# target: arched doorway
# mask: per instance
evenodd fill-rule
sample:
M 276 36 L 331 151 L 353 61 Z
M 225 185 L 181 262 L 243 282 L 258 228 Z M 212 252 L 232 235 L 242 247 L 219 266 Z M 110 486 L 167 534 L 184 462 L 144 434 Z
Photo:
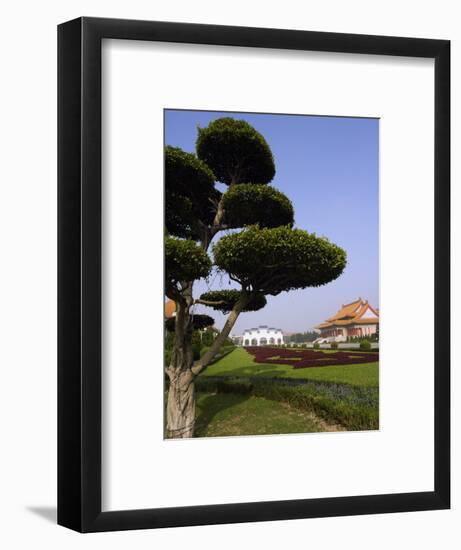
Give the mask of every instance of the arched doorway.
M 269 340 L 269 344 L 275 344 L 275 340 L 272 336 Z
M 264 337 L 263 336 L 260 340 L 260 345 L 262 346 L 267 345 L 267 339 Z
M 244 344 L 245 346 L 249 346 L 250 342 L 248 339 L 246 339 Z
M 258 344 L 257 340 L 254 337 L 251 341 L 251 345 L 253 346 L 257 346 Z

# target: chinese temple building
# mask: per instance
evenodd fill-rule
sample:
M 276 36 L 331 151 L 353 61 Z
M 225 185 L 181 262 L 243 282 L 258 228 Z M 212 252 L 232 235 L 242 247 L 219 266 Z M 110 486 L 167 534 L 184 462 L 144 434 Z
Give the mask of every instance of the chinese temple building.
M 315 327 L 320 333 L 320 338 L 330 341 L 346 341 L 348 337 L 360 337 L 371 336 L 377 332 L 379 325 L 379 310 L 374 308 L 365 300 L 360 298 L 348 304 L 343 304 L 341 308 L 336 314 L 329 318 L 324 322 Z

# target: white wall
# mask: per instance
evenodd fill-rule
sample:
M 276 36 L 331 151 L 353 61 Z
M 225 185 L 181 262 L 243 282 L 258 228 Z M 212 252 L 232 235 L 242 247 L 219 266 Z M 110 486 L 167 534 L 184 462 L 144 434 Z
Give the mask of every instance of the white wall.
M 243 338 L 244 344 L 247 339 L 250 340 L 250 346 L 252 340 L 256 339 L 258 347 L 260 344 L 262 338 L 266 339 L 266 344 L 270 346 L 270 338 L 274 339 L 273 343 L 277 344 L 277 343 L 280 338 L 282 344 L 284 343 L 284 339 L 282 331 L 269 327 L 267 328 L 259 326 L 253 330 L 247 329 L 243 334 Z
M 451 511 L 267 523 L 81 536 L 56 526 L 42 516 L 53 516 L 55 503 L 56 435 L 56 155 L 56 24 L 81 15 L 307 29 L 312 30 L 445 38 L 453 40 L 453 98 L 460 97 L 461 66 L 459 62 L 461 44 L 458 3 L 448 0 L 374 3 L 364 0 L 317 2 L 276 1 L 252 2 L 238 0 L 228 3 L 205 0 L 156 3 L 148 0 L 96 0 L 29 2 L 6 3 L 2 12 L 2 84 L 1 89 L 3 150 L 0 180 L 2 188 L 0 207 L 2 266 L 1 270 L 0 331 L 2 338 L 0 365 L 2 369 L 0 407 L 1 428 L 0 479 L 2 528 L 0 540 L 5 548 L 24 548 L 34 546 L 77 548 L 175 548 L 187 543 L 191 549 L 248 547 L 255 544 L 271 549 L 292 544 L 307 547 L 369 549 L 405 548 L 456 548 L 459 540 L 460 504 L 460 479 L 456 470 L 453 475 L 453 507 Z M 453 106 L 453 152 L 461 149 L 459 102 Z M 453 463 L 459 462 L 460 429 L 455 433 Z M 455 211 L 461 207 L 459 190 L 454 185 L 453 198 Z M 453 182 L 460 181 L 459 161 L 453 160 Z M 454 425 L 460 419 L 459 399 L 454 399 Z M 460 375 L 453 369 L 453 387 L 459 392 Z M 455 291 L 454 312 L 458 311 L 459 291 Z M 459 234 L 461 227 L 459 219 L 454 221 L 455 234 Z M 455 271 L 460 271 L 457 252 L 453 262 Z M 453 357 L 453 365 L 459 364 L 459 347 Z M 459 315 L 453 319 L 459 327 Z

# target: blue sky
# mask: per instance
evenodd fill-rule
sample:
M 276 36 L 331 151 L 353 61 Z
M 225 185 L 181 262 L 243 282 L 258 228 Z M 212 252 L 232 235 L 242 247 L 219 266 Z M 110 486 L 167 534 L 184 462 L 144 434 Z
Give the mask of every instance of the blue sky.
M 375 119 L 320 116 L 259 114 L 201 111 L 186 111 L 166 110 L 165 115 L 165 144 L 179 147 L 189 152 L 194 152 L 198 126 L 204 127 L 212 120 L 225 116 L 246 120 L 264 136 L 274 155 L 276 174 L 271 184 L 289 197 L 295 208 L 295 226 L 325 237 L 347 250 L 348 262 L 346 269 L 338 279 L 322 287 L 293 291 L 268 298 L 268 305 L 261 311 L 241 314 L 232 332 L 239 335 L 244 330 L 264 323 L 289 332 L 309 330 L 335 312 L 341 305 L 360 297 L 368 299 L 373 306 L 379 306 L 379 120 Z M 195 296 L 208 289 L 229 288 L 227 277 L 218 276 L 207 283 L 202 281 L 195 286 Z M 210 314 L 216 319 L 216 326 L 222 327 L 226 317 L 201 305 L 196 311 Z

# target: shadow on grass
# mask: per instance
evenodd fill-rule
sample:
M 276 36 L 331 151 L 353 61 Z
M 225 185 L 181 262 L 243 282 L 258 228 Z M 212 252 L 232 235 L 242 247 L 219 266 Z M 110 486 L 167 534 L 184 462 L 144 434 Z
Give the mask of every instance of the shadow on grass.
M 250 398 L 250 394 L 218 393 L 201 398 L 199 403 L 200 411 L 196 419 L 195 430 L 195 437 L 202 437 L 206 434 L 206 430 L 217 414 L 218 414 L 229 408 L 236 406 L 246 401 Z
M 239 377 L 258 376 L 262 375 L 270 377 L 282 377 L 287 372 L 278 369 L 274 369 L 273 365 L 263 366 L 265 365 L 256 365 L 255 365 L 238 368 L 229 367 L 229 370 L 220 370 L 215 374 L 213 370 L 209 369 L 204 377 L 217 377 L 226 376 Z

